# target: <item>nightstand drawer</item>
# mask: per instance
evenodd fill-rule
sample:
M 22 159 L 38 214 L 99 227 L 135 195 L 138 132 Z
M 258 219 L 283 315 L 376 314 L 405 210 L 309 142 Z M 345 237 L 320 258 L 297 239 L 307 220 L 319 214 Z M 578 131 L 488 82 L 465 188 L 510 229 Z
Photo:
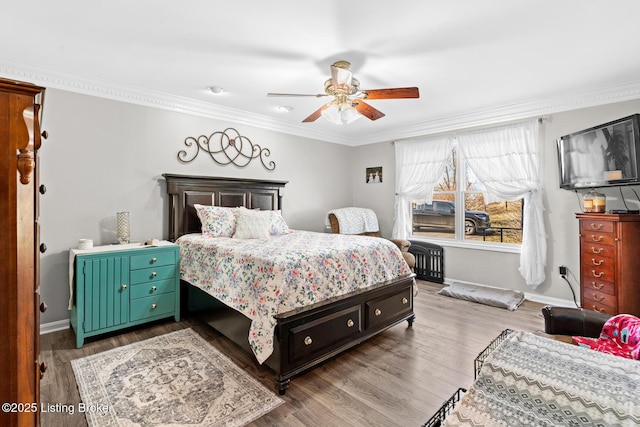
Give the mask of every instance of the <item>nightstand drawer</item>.
M 150 282 L 152 281 L 154 282 L 174 278 L 176 273 L 176 269 L 175 265 L 170 265 L 166 266 L 153 267 L 144 269 L 136 270 L 130 272 L 130 284 L 133 285 L 140 283 Z
M 132 322 L 151 317 L 168 314 L 173 312 L 175 308 L 175 293 L 168 293 L 165 294 L 136 299 L 130 302 L 130 319 Z
M 159 266 L 167 265 L 171 265 L 175 264 L 175 251 L 152 251 L 146 254 L 136 255 L 131 256 L 130 266 L 131 270 Z
M 138 284 L 131 286 L 130 291 L 130 300 L 146 297 L 168 293 L 175 291 L 175 279 L 168 279 L 166 280 L 152 281 L 150 282 Z

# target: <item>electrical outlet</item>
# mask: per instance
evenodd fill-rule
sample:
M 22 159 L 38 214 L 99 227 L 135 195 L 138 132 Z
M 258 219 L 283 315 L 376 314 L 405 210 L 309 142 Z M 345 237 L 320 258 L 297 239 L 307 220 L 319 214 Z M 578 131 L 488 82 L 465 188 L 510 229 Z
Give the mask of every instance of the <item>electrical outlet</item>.
M 565 266 L 560 266 L 559 268 L 559 272 L 560 276 L 566 276 L 567 274 L 567 267 Z

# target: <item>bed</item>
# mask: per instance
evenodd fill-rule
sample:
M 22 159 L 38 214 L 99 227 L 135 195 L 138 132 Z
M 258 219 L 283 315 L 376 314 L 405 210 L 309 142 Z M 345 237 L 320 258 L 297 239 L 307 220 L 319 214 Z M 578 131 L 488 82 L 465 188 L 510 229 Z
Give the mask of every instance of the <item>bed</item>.
M 459 390 L 425 426 L 443 425 L 448 426 L 527 425 L 544 426 L 636 426 L 640 424 L 640 365 L 638 361 L 607 354 L 526 332 L 506 330 L 476 358 L 475 381 L 461 399 Z M 455 400 L 459 400 L 452 411 L 445 416 L 446 406 Z
M 414 274 L 408 270 L 404 274 L 363 287 L 356 287 L 336 296 L 325 296 L 303 306 L 295 307 L 286 304 L 270 317 L 273 322 L 272 345 L 267 354 L 256 352 L 255 340 L 250 341 L 250 332 L 256 334 L 254 322 L 237 307 L 233 308 L 211 295 L 211 287 L 203 286 L 193 274 L 185 273 L 182 277 L 182 300 L 186 302 L 185 310 L 195 315 L 253 355 L 257 361 L 274 370 L 274 384 L 280 395 L 285 394 L 292 378 L 332 358 L 367 339 L 406 320 L 411 328 L 415 318 L 413 308 L 414 286 Z M 202 245 L 197 239 L 202 227 L 194 205 L 210 205 L 274 211 L 281 210 L 285 181 L 258 180 L 164 174 L 168 198 L 168 239 L 186 245 Z M 301 231 L 295 231 L 290 235 L 277 237 L 288 245 L 302 245 L 305 240 L 312 238 Z M 354 238 L 314 232 L 320 238 Z M 385 241 L 385 239 L 370 237 L 354 237 L 358 239 Z M 243 247 L 256 243 L 247 241 Z M 293 243 L 294 237 L 303 241 Z M 399 249 L 393 248 L 401 259 Z M 208 251 L 228 250 L 216 248 Z M 196 255 L 188 255 L 185 260 Z

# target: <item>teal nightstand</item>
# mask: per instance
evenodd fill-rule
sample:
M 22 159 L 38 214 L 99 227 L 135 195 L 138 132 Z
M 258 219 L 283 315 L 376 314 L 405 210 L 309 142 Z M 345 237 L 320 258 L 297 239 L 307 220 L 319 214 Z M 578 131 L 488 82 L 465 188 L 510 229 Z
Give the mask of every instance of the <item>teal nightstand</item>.
M 179 246 L 166 242 L 158 246 L 122 245 L 102 246 L 87 250 L 74 250 L 70 252 L 72 294 L 70 305 L 70 323 L 76 335 L 76 347 L 81 348 L 85 338 L 172 316 L 179 322 L 180 313 L 179 263 L 180 259 Z

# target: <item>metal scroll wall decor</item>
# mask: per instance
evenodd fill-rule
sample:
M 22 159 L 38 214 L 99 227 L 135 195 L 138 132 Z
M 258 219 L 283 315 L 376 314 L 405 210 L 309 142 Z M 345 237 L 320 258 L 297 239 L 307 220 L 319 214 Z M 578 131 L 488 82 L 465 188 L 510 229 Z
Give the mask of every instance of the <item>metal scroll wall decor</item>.
M 186 150 L 180 150 L 178 154 L 178 160 L 184 163 L 188 163 L 194 160 L 201 151 L 208 153 L 213 160 L 218 164 L 223 165 L 233 164 L 239 167 L 245 167 L 254 159 L 259 159 L 263 166 L 268 170 L 274 170 L 276 165 L 272 160 L 267 162 L 266 158 L 270 156 L 270 150 L 266 148 L 262 148 L 257 144 L 252 143 L 248 138 L 239 134 L 238 131 L 232 128 L 228 128 L 223 131 L 214 132 L 211 136 L 202 135 L 198 137 L 187 137 L 184 142 L 187 147 L 191 147 L 195 146 L 195 152 L 192 157 L 188 158 L 188 154 Z

